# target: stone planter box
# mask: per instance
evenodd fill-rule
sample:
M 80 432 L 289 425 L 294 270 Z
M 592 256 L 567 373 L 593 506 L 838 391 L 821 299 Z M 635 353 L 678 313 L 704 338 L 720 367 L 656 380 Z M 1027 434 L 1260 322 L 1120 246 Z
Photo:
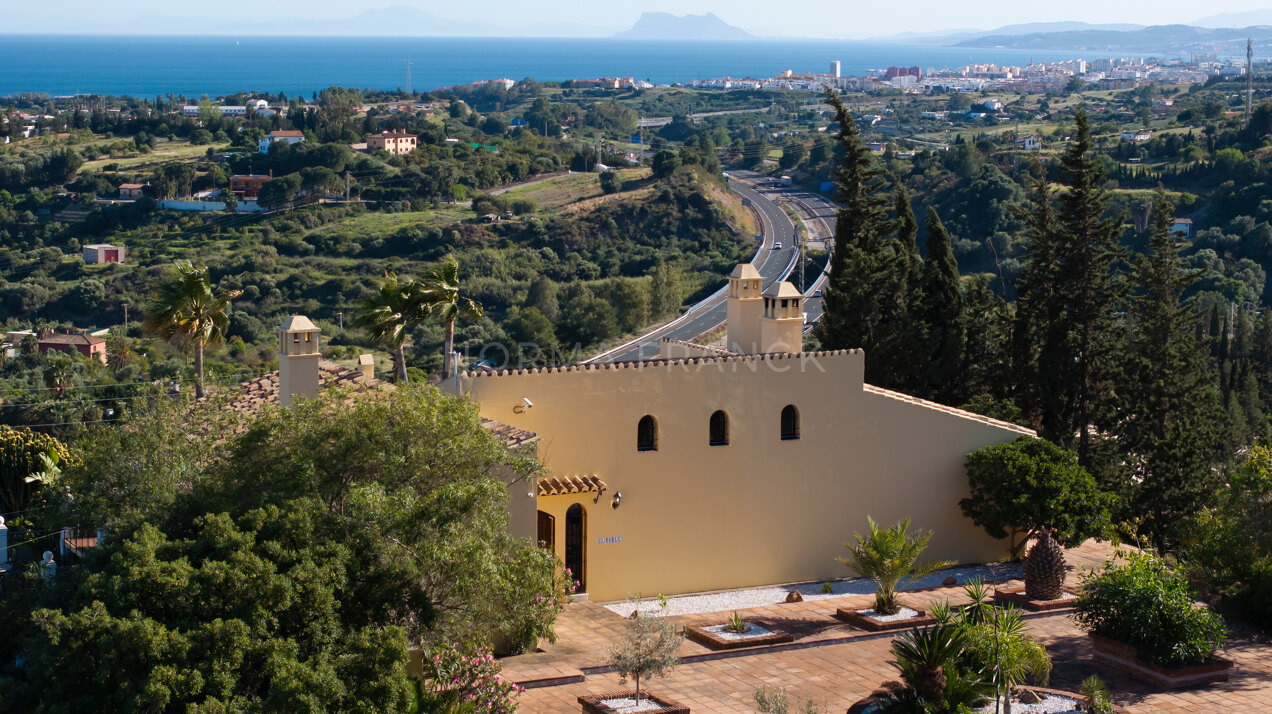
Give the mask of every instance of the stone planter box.
M 792 642 L 794 638 L 790 634 L 771 631 L 767 634 L 748 637 L 740 637 L 730 638 L 724 637 L 719 633 L 710 631 L 706 627 L 714 627 L 719 625 L 708 626 L 688 626 L 684 628 L 686 636 L 690 639 L 714 650 L 726 650 Z M 755 627 L 755 623 L 746 623 Z
M 1168 689 L 1187 687 L 1228 680 L 1233 662 L 1217 655 L 1212 655 L 1212 661 L 1206 664 L 1171 668 L 1144 661 L 1137 656 L 1133 647 L 1120 642 L 1093 634 L 1089 634 L 1096 659 L 1143 680 Z
M 1045 601 L 1032 599 L 1026 594 L 1024 585 L 1019 586 L 1010 586 L 994 587 L 994 594 L 995 600 L 1006 603 L 1011 603 L 1017 607 L 1032 611 L 1050 611 L 1071 609 L 1076 602 L 1075 596 L 1056 600 Z M 1066 589 L 1065 594 L 1074 595 Z
M 582 711 L 588 714 L 613 714 L 613 710 L 601 704 L 601 701 L 622 698 L 635 698 L 635 690 L 629 690 L 578 696 L 577 701 L 582 705 Z M 686 706 L 666 698 L 651 694 L 642 690 L 642 701 L 647 700 L 655 701 L 661 708 L 648 710 L 641 714 L 690 714 L 690 709 Z
M 905 619 L 886 621 L 880 621 L 856 611 L 864 608 L 839 608 L 835 611 L 837 617 L 859 628 L 874 632 L 896 630 L 928 625 L 935 623 L 935 619 L 925 610 L 902 603 L 902 607 L 907 607 L 918 612 L 917 616 Z

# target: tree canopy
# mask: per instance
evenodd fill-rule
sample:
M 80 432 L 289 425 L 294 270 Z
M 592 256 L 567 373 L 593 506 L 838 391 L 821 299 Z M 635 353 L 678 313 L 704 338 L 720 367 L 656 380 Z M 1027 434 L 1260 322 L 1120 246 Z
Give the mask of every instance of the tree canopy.
M 1061 545 L 1074 546 L 1089 538 L 1103 534 L 1109 525 L 1110 497 L 1099 489 L 1094 478 L 1077 461 L 1075 454 L 1042 439 L 1023 436 L 1011 442 L 982 448 L 969 455 L 966 464 L 971 495 L 958 502 L 964 514 L 996 538 L 1009 538 L 1012 557 L 1019 557 L 1028 541 L 1042 529 L 1048 530 Z
M 64 482 L 73 499 L 62 505 L 62 513 L 82 513 L 87 523 L 130 502 L 128 517 L 114 518 L 105 544 L 90 550 L 83 565 L 58 575 L 50 588 L 38 584 L 2 595 L 6 613 L 23 613 L 21 633 L 0 643 L 0 658 L 10 661 L 25 641 L 27 666 L 0 684 L 0 692 L 45 711 L 98 711 L 104 701 L 116 710 L 189 711 L 407 711 L 413 701 L 405 670 L 408 646 L 454 645 L 473 652 L 496 644 L 518 652 L 548 636 L 566 591 L 553 554 L 509 534 L 505 509 L 509 484 L 537 469 L 531 455 L 512 452 L 482 427 L 474 405 L 426 387 L 406 387 L 358 394 L 336 390 L 286 408 L 268 408 L 247 421 L 204 419 L 225 410 L 204 402 L 182 421 L 193 446 L 173 444 L 170 409 L 115 428 L 122 436 L 89 439 L 89 458 L 67 470 Z

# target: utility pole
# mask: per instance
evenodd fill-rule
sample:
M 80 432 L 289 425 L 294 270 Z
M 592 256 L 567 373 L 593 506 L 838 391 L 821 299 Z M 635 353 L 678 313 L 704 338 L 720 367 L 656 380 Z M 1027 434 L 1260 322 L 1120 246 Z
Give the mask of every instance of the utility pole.
M 124 319 L 124 324 L 125 332 L 127 331 L 128 323 L 128 303 L 123 303 Z
M 412 95 L 411 78 L 411 69 L 412 63 L 409 55 L 406 59 L 406 91 L 407 95 Z
M 1244 126 L 1248 127 L 1250 123 L 1252 114 L 1253 77 L 1252 62 L 1252 39 L 1248 37 L 1247 42 L 1246 88 L 1246 96 L 1244 122 Z
M 342 333 L 344 329 L 343 326 L 343 311 L 338 311 L 339 328 Z

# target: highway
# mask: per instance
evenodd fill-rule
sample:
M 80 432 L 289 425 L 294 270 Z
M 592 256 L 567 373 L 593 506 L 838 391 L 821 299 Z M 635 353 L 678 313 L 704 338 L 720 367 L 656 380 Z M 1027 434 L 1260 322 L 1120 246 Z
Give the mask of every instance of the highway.
M 730 188 L 741 197 L 750 200 L 760 217 L 763 240 L 752 262 L 763 277 L 765 287 L 777 280 L 785 279 L 796 259 L 794 226 L 786 212 L 765 193 L 758 191 L 750 184 L 758 175 L 743 172 L 744 176 L 735 177 L 731 172 Z M 679 318 L 634 340 L 609 350 L 584 362 L 597 363 L 646 360 L 659 357 L 659 341 L 665 337 L 684 340 L 690 340 L 715 328 L 726 321 L 727 284 L 710 297 L 693 306 Z M 773 248 L 776 242 L 784 246 L 779 250 Z
M 766 185 L 771 181 L 769 177 L 746 171 L 733 171 L 729 174 L 753 182 L 761 182 L 756 190 L 769 200 L 784 199 L 795 209 L 809 230 L 809 240 L 813 242 L 827 241 L 828 246 L 833 246 L 834 232 L 838 206 L 824 195 L 797 188 Z M 828 274 L 824 272 L 815 276 L 805 274 L 806 284 L 804 310 L 806 317 L 806 330 L 811 328 L 821 317 L 823 309 L 822 299 L 816 295 L 825 285 Z

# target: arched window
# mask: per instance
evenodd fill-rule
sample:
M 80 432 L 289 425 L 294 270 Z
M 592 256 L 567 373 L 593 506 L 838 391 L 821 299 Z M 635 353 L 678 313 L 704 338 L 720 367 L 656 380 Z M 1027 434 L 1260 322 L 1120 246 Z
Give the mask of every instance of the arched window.
M 711 415 L 709 425 L 709 445 L 714 446 L 729 445 L 729 422 L 728 415 L 722 410 L 717 410 Z
M 800 419 L 798 409 L 793 405 L 786 405 L 781 412 L 781 440 L 796 440 L 800 439 Z
M 656 419 L 650 415 L 646 415 L 641 418 L 638 423 L 637 445 L 638 451 L 658 451 L 658 431 Z

